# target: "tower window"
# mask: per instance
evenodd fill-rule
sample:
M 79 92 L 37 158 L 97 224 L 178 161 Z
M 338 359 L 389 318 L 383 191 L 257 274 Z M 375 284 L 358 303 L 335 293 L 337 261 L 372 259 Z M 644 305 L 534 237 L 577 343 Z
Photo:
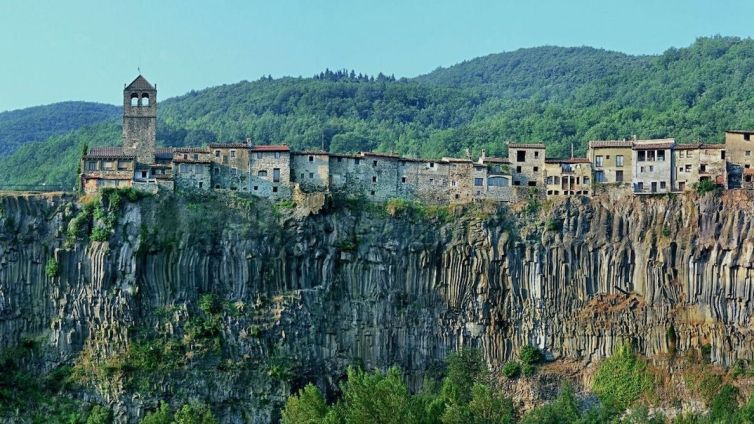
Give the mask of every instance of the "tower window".
M 141 101 L 141 106 L 145 106 L 146 107 L 150 106 L 150 99 L 148 94 L 144 93 L 142 96 Z
M 139 104 L 139 99 L 138 94 L 135 94 L 135 93 L 131 95 L 130 103 L 131 107 L 137 107 Z

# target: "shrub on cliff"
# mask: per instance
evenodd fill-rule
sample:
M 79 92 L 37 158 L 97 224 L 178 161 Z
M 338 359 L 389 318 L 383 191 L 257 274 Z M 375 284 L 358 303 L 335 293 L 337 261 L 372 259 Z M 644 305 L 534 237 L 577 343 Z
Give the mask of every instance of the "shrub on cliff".
M 218 424 L 219 422 L 215 417 L 207 405 L 193 401 L 191 403 L 185 404 L 175 413 L 174 420 L 174 424 Z
M 602 361 L 595 375 L 592 388 L 603 403 L 612 405 L 619 410 L 624 410 L 641 397 L 652 389 L 653 377 L 647 367 L 647 363 L 635 355 L 628 346 L 623 346 L 612 356 Z
M 512 379 L 516 378 L 520 375 L 521 371 L 521 366 L 519 362 L 515 361 L 508 361 L 503 367 L 503 373 L 507 378 Z
M 577 402 L 574 391 L 570 385 L 564 385 L 561 389 L 557 399 L 553 402 L 533 409 L 523 417 L 520 424 L 548 424 L 571 423 L 578 422 L 580 415 Z M 602 422 L 599 419 L 595 422 Z
M 109 408 L 100 405 L 94 405 L 90 411 L 85 424 L 109 424 L 113 421 L 112 412 Z
M 168 405 L 162 400 L 158 409 L 152 412 L 146 414 L 146 416 L 141 420 L 140 424 L 171 424 L 173 421 L 172 413 Z
M 718 187 L 716 185 L 713 181 L 709 179 L 705 179 L 695 184 L 694 187 L 696 191 L 699 195 L 703 195 L 709 192 L 716 191 Z
M 58 276 L 59 272 L 59 265 L 56 259 L 54 258 L 50 258 L 47 262 L 45 266 L 45 274 L 49 279 L 54 278 Z

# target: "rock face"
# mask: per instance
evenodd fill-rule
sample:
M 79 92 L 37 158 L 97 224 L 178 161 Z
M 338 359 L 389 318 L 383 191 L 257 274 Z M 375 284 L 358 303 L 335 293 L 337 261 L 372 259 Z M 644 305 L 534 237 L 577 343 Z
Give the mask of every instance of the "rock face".
M 65 235 L 81 205 L 66 196 L 4 196 L 0 229 L 0 348 L 11 348 L 32 337 L 43 344 L 27 363 L 47 372 L 66 362 L 84 375 L 79 397 L 110 403 L 119 422 L 134 422 L 162 398 L 176 404 L 197 398 L 209 403 L 223 422 L 273 422 L 289 391 L 310 380 L 332 390 L 348 364 L 361 363 L 367 367 L 402 366 L 414 388 L 459 346 L 481 347 L 492 368 L 498 368 L 527 343 L 541 347 L 549 359 L 567 358 L 587 361 L 608 355 L 627 342 L 649 357 L 710 346 L 710 360 L 723 366 L 752 355 L 752 300 L 754 296 L 754 199 L 748 193 L 735 191 L 722 195 L 636 198 L 606 195 L 567 200 L 536 211 L 480 206 L 450 211 L 449 215 L 432 210 L 386 210 L 385 205 L 331 204 L 318 214 L 305 217 L 282 207 L 235 197 L 200 199 L 163 194 L 121 205 L 107 242 Z M 159 339 L 162 353 L 147 379 L 128 378 L 129 369 L 113 363 L 138 357 L 134 346 Z M 214 310 L 202 303 L 210 293 L 217 302 Z M 47 270 L 51 257 L 58 266 L 54 273 Z M 93 369 L 111 370 L 109 374 L 92 374 Z

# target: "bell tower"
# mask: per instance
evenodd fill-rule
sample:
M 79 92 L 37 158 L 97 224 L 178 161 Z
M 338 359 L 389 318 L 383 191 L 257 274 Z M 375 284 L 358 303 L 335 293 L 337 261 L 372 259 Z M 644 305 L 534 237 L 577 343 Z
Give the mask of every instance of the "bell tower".
M 124 88 L 123 105 L 123 149 L 124 153 L 136 156 L 137 163 L 148 164 L 153 164 L 155 160 L 157 95 L 156 87 L 152 85 L 140 74 L 133 82 Z

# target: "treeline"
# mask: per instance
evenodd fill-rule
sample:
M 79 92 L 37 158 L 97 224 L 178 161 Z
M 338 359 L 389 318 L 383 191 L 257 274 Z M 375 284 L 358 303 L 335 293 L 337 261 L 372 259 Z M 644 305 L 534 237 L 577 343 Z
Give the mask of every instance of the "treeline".
M 399 368 L 394 367 L 383 373 L 379 371 L 366 372 L 358 368 L 349 368 L 345 382 L 341 384 L 339 396 L 329 404 L 317 386 L 309 384 L 288 399 L 282 412 L 282 424 L 326 423 L 331 424 L 404 423 L 441 424 L 545 424 L 650 423 L 707 424 L 754 423 L 754 398 L 744 405 L 738 403 L 738 391 L 732 384 L 708 383 L 701 392 L 709 410 L 707 414 L 682 414 L 671 420 L 658 413 L 650 414 L 648 406 L 656 401 L 655 387 L 661 383 L 645 361 L 633 354 L 626 346 L 600 364 L 592 388 L 600 402 L 592 406 L 578 398 L 572 387 L 567 383 L 562 386 L 556 399 L 524 413 L 516 409 L 511 398 L 502 391 L 477 350 L 462 350 L 449 356 L 445 376 L 440 382 L 427 378 L 421 390 L 413 395 L 409 392 Z M 507 378 L 517 378 L 518 374 L 510 374 Z M 534 359 L 529 355 L 521 362 Z M 529 354 L 537 351 L 530 347 Z M 711 379 L 707 375 L 702 381 Z
M 249 137 L 257 144 L 287 143 L 294 149 L 316 149 L 337 152 L 378 151 L 430 158 L 461 155 L 468 149 L 477 156 L 484 148 L 488 155 L 505 155 L 507 141 L 545 141 L 549 157 L 568 157 L 573 144 L 576 154 L 584 154 L 588 140 L 605 139 L 674 137 L 681 142 L 721 142 L 725 129 L 754 127 L 754 40 L 726 37 L 701 38 L 688 48 L 670 49 L 661 55 L 636 57 L 597 49 L 548 47 L 522 50 L 479 58 L 411 80 L 382 75 L 374 77 L 343 70 L 327 70 L 311 78 L 262 78 L 256 81 L 213 87 L 159 103 L 158 142 L 168 146 L 200 145 L 215 141 L 237 141 Z M 93 146 L 102 140 L 113 145 L 121 143 L 115 120 L 113 125 L 101 125 L 63 140 L 59 135 L 0 161 L 0 177 L 8 183 L 75 183 L 75 153 L 84 141 Z M 26 170 L 26 162 L 43 163 L 49 175 Z

